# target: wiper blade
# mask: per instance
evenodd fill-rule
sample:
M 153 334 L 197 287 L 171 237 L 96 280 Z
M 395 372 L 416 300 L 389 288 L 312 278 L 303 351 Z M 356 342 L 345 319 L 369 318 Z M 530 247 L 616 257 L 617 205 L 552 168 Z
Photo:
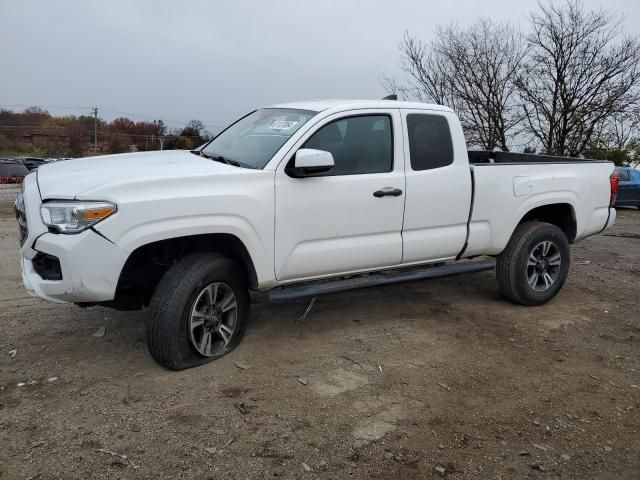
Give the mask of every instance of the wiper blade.
M 208 154 L 202 151 L 198 151 L 200 152 L 193 152 L 205 158 L 206 158 L 223 163 L 228 163 L 228 160 L 223 157 L 224 156 L 218 155 L 214 155 Z
M 227 164 L 238 167 L 251 168 L 255 168 L 251 166 L 238 161 L 223 157 L 222 155 L 210 154 L 205 153 L 200 150 L 199 155 L 212 160 Z

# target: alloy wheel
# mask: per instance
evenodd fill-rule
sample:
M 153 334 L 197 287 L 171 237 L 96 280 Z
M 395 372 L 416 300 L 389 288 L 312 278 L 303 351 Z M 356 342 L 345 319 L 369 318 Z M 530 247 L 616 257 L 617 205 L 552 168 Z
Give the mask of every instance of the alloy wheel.
M 227 284 L 220 282 L 214 282 L 203 288 L 196 297 L 192 306 L 188 325 L 191 343 L 198 353 L 204 356 L 209 357 L 222 353 L 231 340 L 237 327 L 238 307 L 234 292 Z

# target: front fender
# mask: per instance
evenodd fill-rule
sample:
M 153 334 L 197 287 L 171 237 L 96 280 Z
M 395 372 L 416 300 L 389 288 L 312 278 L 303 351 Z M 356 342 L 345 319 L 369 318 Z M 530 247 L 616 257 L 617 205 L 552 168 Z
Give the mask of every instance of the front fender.
M 163 181 L 150 181 L 135 188 L 122 186 L 110 188 L 108 195 L 100 195 L 117 203 L 118 207 L 117 213 L 97 224 L 95 229 L 130 254 L 143 245 L 172 238 L 206 234 L 228 234 L 237 237 L 244 245 L 252 260 L 260 286 L 274 279 L 273 259 L 274 251 L 274 197 L 273 172 L 252 171 L 247 172 L 241 171 L 236 175 L 188 178 L 173 182 Z
M 228 234 L 237 237 L 244 245 L 252 260 L 259 285 L 269 284 L 273 277 L 272 259 L 273 251 L 272 243 L 265 239 L 248 219 L 235 215 L 210 214 L 206 215 L 170 217 L 148 221 L 133 226 L 127 230 L 117 239 L 116 243 L 129 254 L 142 246 L 159 241 L 174 238 L 205 234 Z M 110 239 L 108 229 L 101 228 L 100 232 Z

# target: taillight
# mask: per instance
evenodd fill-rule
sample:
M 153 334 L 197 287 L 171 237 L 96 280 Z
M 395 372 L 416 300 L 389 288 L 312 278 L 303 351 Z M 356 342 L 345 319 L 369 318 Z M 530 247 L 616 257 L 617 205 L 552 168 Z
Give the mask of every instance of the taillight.
M 610 176 L 610 182 L 611 190 L 610 199 L 610 203 L 609 207 L 615 207 L 615 204 L 617 196 L 620 177 L 619 173 L 615 170 Z

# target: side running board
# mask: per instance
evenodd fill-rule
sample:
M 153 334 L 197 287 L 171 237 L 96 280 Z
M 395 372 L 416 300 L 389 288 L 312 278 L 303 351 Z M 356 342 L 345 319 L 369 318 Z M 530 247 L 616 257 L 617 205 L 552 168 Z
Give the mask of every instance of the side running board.
M 319 296 L 374 286 L 436 278 L 468 273 L 490 270 L 495 268 L 495 259 L 455 262 L 435 267 L 421 267 L 408 270 L 390 270 L 341 279 L 314 282 L 274 288 L 269 293 L 269 301 L 274 303 Z

